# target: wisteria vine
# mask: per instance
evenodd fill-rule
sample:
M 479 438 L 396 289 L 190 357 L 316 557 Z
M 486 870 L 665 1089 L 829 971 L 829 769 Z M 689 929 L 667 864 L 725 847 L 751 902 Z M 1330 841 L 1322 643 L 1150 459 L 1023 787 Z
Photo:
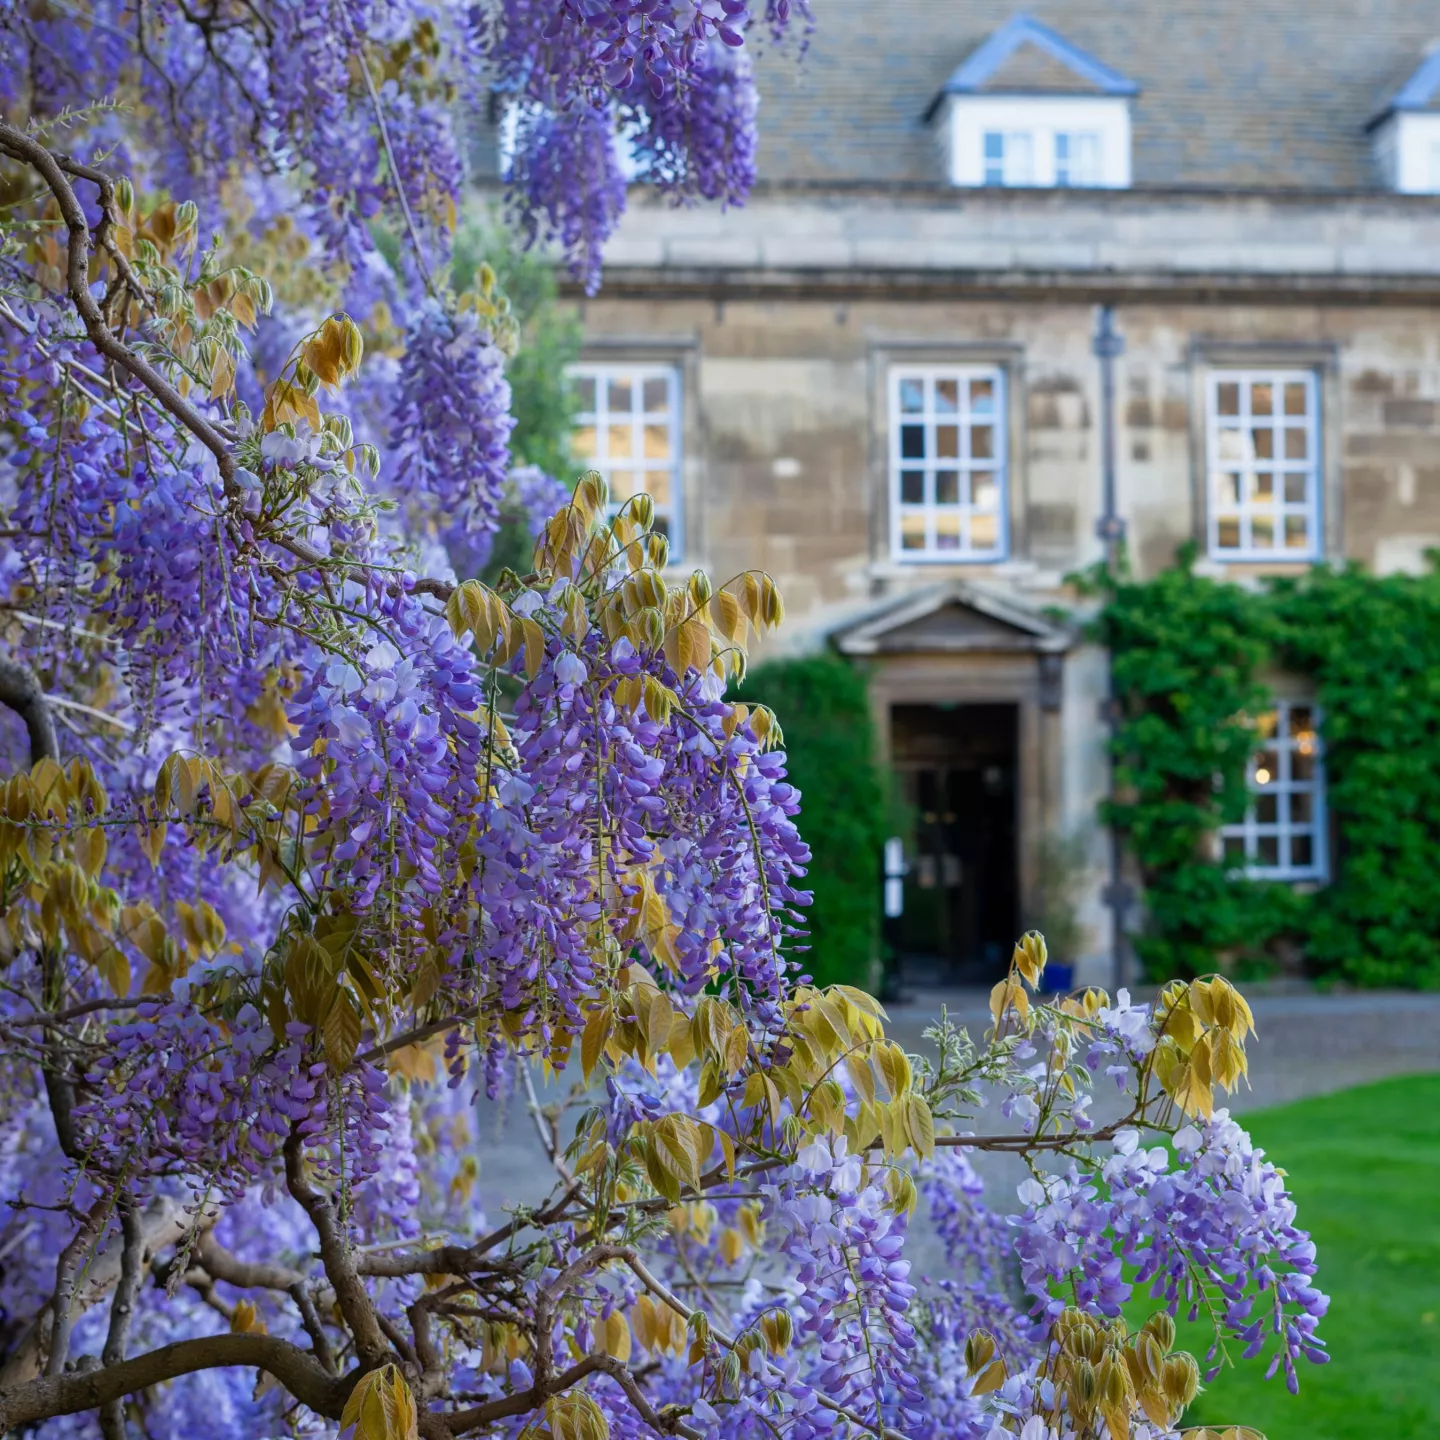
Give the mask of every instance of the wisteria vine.
M 860 989 L 812 987 L 804 973 L 805 849 L 776 715 L 726 698 L 754 643 L 784 620 L 769 576 L 676 576 L 646 495 L 615 506 L 593 472 L 565 490 L 538 472 L 509 473 L 506 364 L 517 330 L 488 272 L 462 297 L 445 289 L 443 259 L 457 177 L 450 108 L 486 76 L 518 104 L 521 219 L 555 232 L 590 276 L 618 204 L 616 133 L 677 196 L 741 199 L 754 169 L 750 30 L 781 39 L 804 9 L 590 0 L 437 10 L 371 4 L 84 8 L 92 48 L 69 45 L 70 8 L 6 9 L 3 78 L 0 156 L 9 209 L 0 245 L 0 746 L 0 1427 L 56 1437 L 338 1433 L 367 1440 L 858 1437 L 886 1440 L 1149 1440 L 1176 1434 L 1208 1371 L 1237 1352 L 1298 1383 L 1298 1363 L 1325 1360 L 1315 1254 L 1278 1172 L 1214 1099 L 1243 1078 L 1252 1017 L 1224 978 L 1167 987 L 1152 1005 L 1095 991 L 1042 1001 L 1043 939 L 1022 937 L 979 1042 L 942 1019 L 916 1056 L 887 1039 L 884 1010 Z M 528 1109 L 552 1184 L 543 1199 L 489 1217 L 478 1204 L 479 1094 Z M 503 499 L 535 520 L 531 569 L 473 579 Z M 996 1204 L 972 1158 L 1018 1155 L 1030 1170 L 1013 1203 Z M 949 1269 L 917 1277 L 905 1253 L 912 1225 L 942 1238 Z M 1203 1361 L 1175 1347 L 1178 1314 L 1211 1320 L 1215 1350 Z M 395 268 L 374 265 L 375 228 L 389 221 L 405 241 Z M 242 194 L 243 234 L 204 226 Z M 64 154 L 57 128 L 117 153 Z

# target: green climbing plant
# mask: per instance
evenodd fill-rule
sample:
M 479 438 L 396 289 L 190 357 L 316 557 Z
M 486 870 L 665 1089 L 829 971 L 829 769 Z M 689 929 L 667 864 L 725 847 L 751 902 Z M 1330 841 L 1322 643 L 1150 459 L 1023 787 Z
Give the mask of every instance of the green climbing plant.
M 1114 740 L 1115 787 L 1102 817 L 1120 828 L 1141 870 L 1146 914 L 1135 944 L 1149 974 L 1200 974 L 1221 967 L 1243 974 L 1271 967 L 1284 946 L 1297 949 L 1314 975 L 1360 985 L 1440 988 L 1440 735 L 1440 575 L 1374 577 L 1358 568 L 1318 567 L 1303 579 L 1272 582 L 1257 591 L 1194 573 L 1194 548 L 1185 549 L 1175 566 L 1142 583 L 1124 572 L 1091 571 L 1085 581 L 1105 599 L 1092 633 L 1112 651 L 1119 718 Z M 1256 719 L 1274 703 L 1261 678 L 1267 667 L 1310 676 L 1321 713 L 1333 838 L 1332 880 L 1319 889 L 1245 878 L 1227 867 L 1219 842 L 1220 827 L 1244 817 L 1246 762 L 1256 744 Z
M 797 824 L 813 855 L 806 882 L 815 896 L 802 921 L 809 932 L 804 962 L 817 984 L 874 984 L 880 937 L 880 873 L 882 849 L 891 819 L 883 773 L 876 761 L 876 742 L 864 675 L 842 658 L 828 653 L 769 662 L 754 669 L 740 688 L 739 699 L 769 705 L 783 719 L 790 780 L 799 788 L 803 800 Z

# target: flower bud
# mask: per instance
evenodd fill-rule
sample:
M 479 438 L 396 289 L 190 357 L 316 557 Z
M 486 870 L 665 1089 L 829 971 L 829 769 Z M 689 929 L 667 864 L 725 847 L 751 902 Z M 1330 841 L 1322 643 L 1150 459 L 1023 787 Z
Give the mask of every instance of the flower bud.
M 1176 1409 L 1180 1410 L 1190 1405 L 1199 1393 L 1200 1377 L 1198 1364 L 1192 1355 L 1182 1352 L 1166 1358 L 1163 1366 L 1161 1382 L 1166 1397 Z
M 967 1374 L 974 1375 L 986 1367 L 995 1356 L 997 1351 L 997 1344 L 993 1335 L 981 1328 L 972 1332 L 967 1340 L 965 1351 Z
M 1125 1367 L 1112 1350 L 1107 1352 L 1096 1369 L 1097 1394 L 1101 1405 L 1108 1409 L 1119 1409 L 1125 1405 L 1130 1389 Z
M 1044 938 L 1038 931 L 1033 930 L 1026 933 L 1015 946 L 1012 958 L 1012 963 L 1027 983 L 1033 988 L 1039 984 L 1047 959 L 1048 952 Z
M 1143 1329 L 1154 1336 L 1162 1351 L 1167 1354 L 1173 1349 L 1176 1332 L 1174 1319 L 1164 1310 L 1150 1316 L 1145 1323 Z
M 772 1355 L 781 1355 L 787 1351 L 793 1338 L 793 1320 L 788 1310 L 782 1309 L 768 1311 L 761 1317 L 760 1326 L 767 1347 Z

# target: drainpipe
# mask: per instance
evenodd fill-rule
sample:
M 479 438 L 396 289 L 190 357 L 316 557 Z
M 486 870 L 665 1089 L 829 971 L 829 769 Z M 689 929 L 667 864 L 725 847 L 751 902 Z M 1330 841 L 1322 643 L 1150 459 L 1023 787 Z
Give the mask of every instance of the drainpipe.
M 1096 536 L 1104 542 L 1107 564 L 1114 574 L 1125 538 L 1125 523 L 1116 508 L 1116 463 L 1115 360 L 1124 350 L 1124 340 L 1114 328 L 1113 308 L 1107 303 L 1099 306 L 1091 350 L 1099 361 L 1101 386 L 1100 428 L 1102 473 L 1102 512 L 1096 524 Z M 1125 929 L 1126 914 L 1131 900 L 1130 888 L 1123 880 L 1123 849 L 1120 831 L 1113 824 L 1108 828 L 1109 878 L 1103 897 L 1112 914 L 1112 943 L 1111 964 L 1113 989 L 1129 984 L 1130 968 Z M 1113 742 L 1119 730 L 1120 710 L 1115 691 L 1113 656 L 1107 656 L 1107 691 L 1102 713 Z M 1112 758 L 1112 799 L 1114 767 Z

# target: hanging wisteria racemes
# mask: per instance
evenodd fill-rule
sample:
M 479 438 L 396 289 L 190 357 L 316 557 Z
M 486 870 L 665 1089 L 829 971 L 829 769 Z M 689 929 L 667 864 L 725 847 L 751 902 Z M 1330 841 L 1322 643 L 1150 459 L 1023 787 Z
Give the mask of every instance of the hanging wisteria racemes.
M 978 1042 L 942 1020 L 909 1056 L 863 990 L 811 987 L 804 974 L 805 849 L 778 716 L 726 698 L 753 645 L 784 619 L 767 575 L 677 575 L 646 495 L 616 505 L 595 473 L 567 487 L 509 465 L 508 359 L 519 330 L 487 267 L 457 297 L 444 267 L 461 171 L 451 122 L 493 82 L 516 107 L 515 204 L 536 235 L 559 240 L 589 281 L 624 198 L 615 141 L 677 198 L 742 199 L 755 166 L 750 42 L 809 25 L 802 8 L 583 1 L 453 8 L 371 3 L 162 7 L 39 4 L 0 13 L 0 186 L 0 718 L 0 1429 L 109 1440 L 342 1431 L 368 1440 L 640 1436 L 1151 1440 L 1174 1433 L 1224 1346 L 1297 1383 L 1299 1361 L 1323 1361 L 1315 1256 L 1279 1172 L 1214 1100 L 1243 1077 L 1251 1012 L 1223 978 L 1168 987 L 1151 1006 L 1096 991 L 1042 1001 L 1043 940 L 1023 937 Z M 549 1191 L 534 1204 L 487 1216 L 478 1199 L 478 1093 L 531 1111 Z M 529 568 L 485 584 L 468 573 L 508 495 L 537 533 Z M 970 1161 L 989 1151 L 1024 1156 L 1032 1174 L 999 1206 Z M 943 1239 L 947 1269 L 912 1276 L 905 1242 L 918 1223 Z M 1209 1319 L 1216 1351 L 1196 1358 L 1177 1348 L 1175 1315 Z

